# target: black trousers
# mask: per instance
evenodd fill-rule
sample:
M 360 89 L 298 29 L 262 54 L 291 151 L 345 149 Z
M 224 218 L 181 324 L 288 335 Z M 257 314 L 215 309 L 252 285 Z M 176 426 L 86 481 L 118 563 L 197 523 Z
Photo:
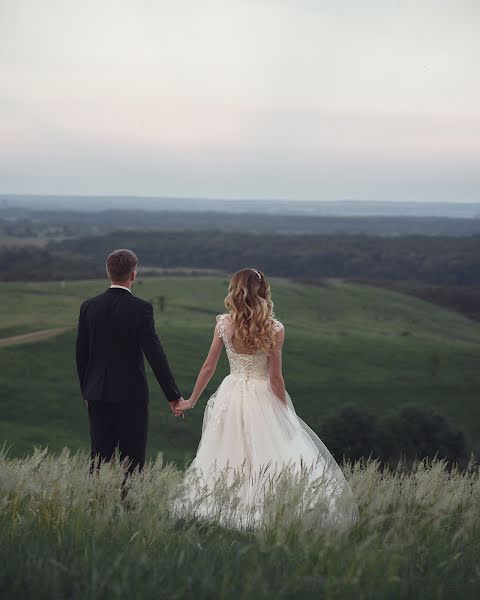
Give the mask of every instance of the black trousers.
M 127 474 L 132 473 L 137 467 L 140 471 L 144 467 L 146 449 L 148 425 L 148 406 L 134 406 L 99 402 L 90 404 L 88 409 L 90 424 L 92 470 L 96 460 L 105 461 L 111 460 L 117 447 L 119 451 L 120 459 L 128 461 L 128 467 Z

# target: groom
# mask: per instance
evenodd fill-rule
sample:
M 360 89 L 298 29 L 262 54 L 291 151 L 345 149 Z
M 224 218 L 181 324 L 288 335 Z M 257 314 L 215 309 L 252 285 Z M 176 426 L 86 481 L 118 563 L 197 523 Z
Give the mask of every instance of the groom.
M 76 362 L 82 395 L 88 408 L 90 428 L 92 462 L 97 457 L 104 462 L 110 460 L 118 447 L 121 460 L 128 460 L 128 474 L 136 468 L 143 469 L 145 458 L 148 423 L 148 388 L 143 359 L 145 355 L 170 405 L 172 412 L 176 414 L 175 408 L 181 397 L 159 339 L 155 331 L 152 305 L 134 296 L 131 291 L 136 279 L 137 256 L 131 251 L 126 249 L 112 251 L 108 257 L 106 266 L 111 285 L 104 293 L 83 302 L 80 309 L 76 347 Z

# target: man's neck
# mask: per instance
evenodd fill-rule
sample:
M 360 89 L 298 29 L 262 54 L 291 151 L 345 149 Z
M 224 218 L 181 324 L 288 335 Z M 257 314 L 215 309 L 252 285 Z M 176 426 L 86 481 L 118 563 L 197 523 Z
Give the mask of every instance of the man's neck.
M 113 282 L 112 280 L 110 288 L 111 287 L 116 288 L 120 288 L 125 289 L 131 292 L 131 288 L 132 286 L 130 282 Z

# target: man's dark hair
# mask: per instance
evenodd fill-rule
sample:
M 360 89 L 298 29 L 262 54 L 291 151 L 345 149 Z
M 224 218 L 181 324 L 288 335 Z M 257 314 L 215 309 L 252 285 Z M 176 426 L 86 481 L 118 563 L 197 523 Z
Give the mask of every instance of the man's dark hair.
M 131 274 L 136 268 L 138 264 L 137 256 L 130 250 L 126 249 L 116 249 L 107 257 L 106 267 L 109 278 L 113 281 L 117 281 L 121 282 L 127 280 Z

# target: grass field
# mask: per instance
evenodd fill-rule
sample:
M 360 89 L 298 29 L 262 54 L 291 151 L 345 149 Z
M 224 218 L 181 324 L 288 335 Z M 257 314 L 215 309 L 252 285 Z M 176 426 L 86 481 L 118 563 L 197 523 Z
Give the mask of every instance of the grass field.
M 275 598 L 319 600 L 478 598 L 480 587 L 478 556 L 480 552 L 480 477 L 477 465 L 464 472 L 447 471 L 442 463 L 420 464 L 410 473 L 381 472 L 375 463 L 360 463 L 345 469 L 359 506 L 360 521 L 347 533 L 308 527 L 298 509 L 299 488 L 276 495 L 272 519 L 256 532 L 238 532 L 175 517 L 168 511 L 179 485 L 183 463 L 193 455 L 200 436 L 203 404 L 227 371 L 225 356 L 200 405 L 182 421 L 173 418 L 151 374 L 150 458 L 142 478 L 133 477 L 126 507 L 120 501 L 121 470 L 116 463 L 104 466 L 97 477 L 88 476 L 88 428 L 86 412 L 78 390 L 74 360 L 75 328 L 79 305 L 84 298 L 104 291 L 104 281 L 67 283 L 0 283 L 0 363 L 1 439 L 12 445 L 8 454 L 0 453 L 0 597 L 38 600 L 56 598 L 108 600 L 138 598 L 258 600 Z M 477 452 L 480 448 L 480 324 L 411 297 L 385 290 L 337 282 L 316 288 L 275 279 L 272 283 L 277 315 L 286 325 L 285 378 L 299 414 L 318 431 L 325 417 L 347 403 L 366 407 L 376 414 L 385 414 L 409 402 L 434 407 L 467 433 Z M 187 396 L 210 343 L 216 314 L 222 311 L 227 280 L 222 277 L 166 277 L 142 279 L 134 292 L 155 304 L 157 328 L 181 388 Z M 49 339 L 7 345 L 10 336 L 66 327 L 66 331 Z M 34 446 L 48 446 L 52 452 L 32 451 Z
M 408 296 L 376 288 L 336 282 L 320 287 L 300 285 L 284 280 L 272 280 L 277 317 L 286 324 L 286 339 L 284 365 L 287 386 L 299 413 L 315 429 L 320 430 L 323 418 L 346 404 L 358 404 L 381 416 L 407 403 L 433 407 L 466 432 L 476 451 L 480 450 L 480 325 L 457 314 Z M 39 445 L 58 451 L 65 446 L 75 449 L 89 446 L 87 416 L 79 394 L 74 361 L 75 326 L 81 300 L 105 290 L 105 281 L 83 281 L 70 283 L 0 283 L 0 338 L 36 331 L 64 327 L 71 328 L 61 335 L 40 342 L 0 347 L 0 398 L 2 409 L 0 439 L 11 445 L 11 454 L 19 456 Z M 188 396 L 209 346 L 217 313 L 222 312 L 227 280 L 223 277 L 166 277 L 140 279 L 135 294 L 154 302 L 157 328 L 162 339 L 181 390 Z M 167 458 L 182 461 L 193 456 L 199 437 L 204 403 L 228 370 L 224 355 L 218 370 L 202 400 L 183 422 L 171 416 L 158 386 L 150 373 L 151 411 L 149 446 L 150 458 L 161 450 Z M 163 295 L 165 309 L 160 311 L 160 299 Z
M 128 507 L 121 505 L 118 490 L 123 475 L 117 464 L 104 466 L 97 477 L 89 477 L 86 454 L 52 456 L 39 451 L 27 460 L 13 460 L 0 455 L 0 592 L 1 598 L 45 600 L 65 598 L 72 600 L 162 599 L 195 600 L 269 600 L 273 598 L 309 600 L 418 599 L 425 600 L 478 599 L 480 591 L 480 571 L 477 564 L 480 551 L 480 478 L 477 466 L 466 472 L 448 472 L 441 463 L 421 464 L 409 474 L 381 473 L 374 463 L 358 465 L 346 471 L 359 506 L 360 519 L 351 531 L 342 532 L 309 526 L 297 500 L 300 493 L 296 485 L 291 497 L 285 487 L 270 506 L 270 518 L 258 532 L 240 532 L 175 518 L 169 510 L 182 474 L 158 460 L 147 465 L 143 478 L 132 479 Z M 308 489 L 300 494 L 308 497 Z

